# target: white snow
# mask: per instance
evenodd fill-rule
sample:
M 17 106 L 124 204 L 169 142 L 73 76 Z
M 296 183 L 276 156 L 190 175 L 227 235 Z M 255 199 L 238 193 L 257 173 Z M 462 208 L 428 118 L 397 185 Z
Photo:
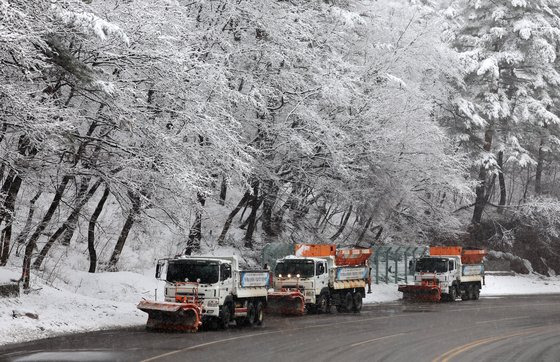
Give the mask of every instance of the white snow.
M 136 304 L 143 298 L 152 299 L 158 282 L 153 277 L 131 272 L 99 273 L 94 274 L 78 271 L 71 271 L 62 279 L 57 280 L 52 286 L 38 280 L 33 283 L 33 290 L 28 294 L 22 294 L 16 298 L 0 298 L 0 345 L 48 337 L 63 334 L 89 331 L 122 326 L 144 325 L 147 315 L 136 309 Z M 0 268 L 0 279 L 19 277 L 19 270 L 12 268 Z M 37 315 L 39 319 L 34 319 L 26 315 Z M 148 272 L 153 276 L 153 271 Z
M 547 277 L 536 274 L 532 274 L 526 275 L 519 274 L 512 276 L 500 276 L 486 275 L 486 285 L 481 289 L 481 297 L 488 296 L 520 295 L 541 294 L 555 294 L 560 293 L 560 277 Z

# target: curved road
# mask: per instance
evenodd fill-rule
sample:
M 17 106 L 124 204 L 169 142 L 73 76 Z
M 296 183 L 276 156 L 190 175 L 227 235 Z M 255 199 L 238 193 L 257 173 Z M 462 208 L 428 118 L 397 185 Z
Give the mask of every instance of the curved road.
M 334 314 L 286 318 L 268 317 L 263 327 L 233 329 L 226 331 L 205 331 L 193 334 L 155 333 L 145 331 L 142 327 L 80 334 L 53 338 L 15 345 L 0 347 L 0 361 L 175 361 L 179 360 L 202 361 L 292 361 L 296 360 L 313 361 L 474 361 L 560 361 L 560 295 L 543 295 L 496 298 L 485 298 L 475 301 L 435 304 L 410 304 L 396 303 L 366 306 L 360 314 Z

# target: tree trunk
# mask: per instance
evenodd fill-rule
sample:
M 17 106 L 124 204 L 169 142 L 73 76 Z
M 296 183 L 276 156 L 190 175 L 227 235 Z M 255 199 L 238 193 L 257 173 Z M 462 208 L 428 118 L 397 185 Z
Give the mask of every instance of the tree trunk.
M 26 246 L 25 251 L 22 269 L 22 278 L 24 290 L 29 290 L 29 284 L 30 272 L 32 253 L 36 246 L 36 242 L 49 223 L 59 205 L 66 187 L 71 178 L 70 176 L 64 176 L 61 182 L 57 188 L 52 203 L 41 221 L 29 239 Z
M 248 248 L 253 248 L 253 235 L 256 227 L 257 211 L 260 205 L 259 194 L 259 183 L 257 180 L 253 185 L 252 209 L 248 219 L 248 223 L 247 230 L 245 235 L 244 240 L 245 241 L 244 246 Z
M 262 227 L 265 234 L 272 237 L 279 235 L 278 228 L 274 227 L 273 217 L 273 213 L 274 205 L 276 201 L 278 192 L 278 188 L 271 179 L 265 183 L 265 190 L 263 190 L 263 194 L 262 215 Z
M 472 222 L 474 224 L 479 224 L 481 221 L 482 215 L 487 202 L 485 192 L 486 194 L 486 190 L 487 174 L 486 165 L 482 164 L 480 167 L 478 178 L 479 183 L 476 189 L 476 199 L 473 213 Z M 486 152 L 490 152 L 492 143 L 493 131 L 489 127 L 485 132 L 485 140 L 484 149 Z
M 79 217 L 79 212 L 81 209 L 93 195 L 101 183 L 101 178 L 96 182 L 88 194 L 90 196 L 86 196 L 86 192 L 88 191 L 89 184 L 91 177 L 87 176 L 82 178 L 78 192 L 75 201 L 74 205 L 74 209 L 71 215 L 74 217 L 66 219 L 67 227 L 63 235 L 61 242 L 62 245 L 67 246 L 69 245 L 72 237 L 76 228 Z
M 220 189 L 219 202 L 220 205 L 225 205 L 225 202 L 227 194 L 227 177 L 224 175 L 223 175 Z
M 95 273 L 96 269 L 97 261 L 97 254 L 95 248 L 95 227 L 99 216 L 110 193 L 109 187 L 107 186 L 104 191 L 102 196 L 97 205 L 90 219 L 88 226 L 88 247 L 90 263 L 88 273 Z
M 20 246 L 24 243 L 28 236 L 31 229 L 33 217 L 36 208 L 35 204 L 37 200 L 41 195 L 43 191 L 39 191 L 29 202 L 29 209 L 28 214 L 25 225 L 20 234 L 16 237 L 15 244 L 17 245 L 16 250 L 16 256 L 20 256 L 19 255 Z
M 500 169 L 498 177 L 499 178 L 500 196 L 498 212 L 500 213 L 503 211 L 503 207 L 506 205 L 507 199 L 506 186 L 505 177 L 503 171 L 503 151 L 498 152 L 498 165 Z
M 87 188 L 87 184 L 85 181 L 81 186 L 77 197 L 81 197 L 78 204 L 77 203 L 66 220 L 55 232 L 49 239 L 40 252 L 38 256 L 34 262 L 32 267 L 35 269 L 39 269 L 46 256 L 58 238 L 66 232 L 75 227 L 78 220 L 80 211 L 83 207 L 95 193 L 98 188 L 101 184 L 102 180 L 99 178 L 86 195 L 83 195 L 82 189 L 84 184 Z
M 544 143 L 543 139 L 541 139 L 538 152 L 538 156 L 536 169 L 535 180 L 535 193 L 539 196 L 542 192 L 542 175 L 544 159 Z
M 197 199 L 200 205 L 200 207 L 196 209 L 195 214 L 195 220 L 189 232 L 189 235 L 187 243 L 187 252 L 189 256 L 192 251 L 199 251 L 200 249 L 202 234 L 202 214 L 203 208 L 205 204 L 205 199 L 202 194 L 198 193 L 197 195 Z
M 335 240 L 341 235 L 345 228 L 347 224 L 348 220 L 352 213 L 353 206 L 351 203 L 348 209 L 348 210 L 342 219 L 342 221 L 339 228 L 335 234 L 330 238 L 331 242 Z
M 0 266 L 6 266 L 9 255 L 12 230 L 13 218 L 15 210 L 15 203 L 22 181 L 21 177 L 18 175 L 16 175 L 11 183 L 5 203 L 3 212 L 5 213 L 5 223 L 6 225 L 2 232 L 2 248 L 0 251 Z
M 250 193 L 246 191 L 242 198 L 237 205 L 230 213 L 224 224 L 224 226 L 220 235 L 217 241 L 218 245 L 222 246 L 225 239 L 225 237 L 235 216 L 246 203 L 250 197 Z
M 141 204 L 140 196 L 129 191 L 128 194 L 132 204 L 132 206 L 121 232 L 116 244 L 108 265 L 108 270 L 116 270 L 116 265 L 118 262 L 126 241 L 129 233 L 133 225 L 135 218 L 140 212 Z
M 364 238 L 366 234 L 366 233 L 370 226 L 373 219 L 373 215 L 371 215 L 367 220 L 357 240 L 357 244 L 359 244 Z
M 15 170 L 11 169 L 10 170 L 3 184 L 1 189 L 0 200 L 1 203 L 4 204 L 6 199 L 7 199 L 11 185 L 14 180 L 16 176 Z M 4 206 L 0 211 L 0 223 L 2 223 L 6 213 Z

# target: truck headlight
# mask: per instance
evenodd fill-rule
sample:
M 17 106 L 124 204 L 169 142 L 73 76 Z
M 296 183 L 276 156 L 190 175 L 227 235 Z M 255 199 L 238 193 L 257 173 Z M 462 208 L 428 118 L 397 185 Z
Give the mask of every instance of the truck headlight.
M 218 307 L 219 305 L 219 301 L 216 299 L 210 299 L 209 301 L 208 299 L 207 306 L 210 307 Z

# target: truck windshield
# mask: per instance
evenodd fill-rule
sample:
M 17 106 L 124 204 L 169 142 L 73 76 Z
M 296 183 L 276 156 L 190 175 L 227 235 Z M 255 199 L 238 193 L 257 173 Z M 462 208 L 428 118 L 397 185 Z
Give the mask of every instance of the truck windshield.
M 284 277 L 288 276 L 288 274 L 294 277 L 299 274 L 301 278 L 306 278 L 314 276 L 314 264 L 313 260 L 283 260 L 285 261 L 278 262 L 275 269 L 275 275 Z
M 215 261 L 199 260 L 171 260 L 168 265 L 166 281 L 171 282 L 184 282 L 186 281 L 195 282 L 200 278 L 200 283 L 207 284 L 213 284 L 218 282 L 219 278 L 219 263 Z
M 447 272 L 447 259 L 437 258 L 423 258 L 416 261 L 416 267 L 415 272 L 423 272 L 440 273 Z

